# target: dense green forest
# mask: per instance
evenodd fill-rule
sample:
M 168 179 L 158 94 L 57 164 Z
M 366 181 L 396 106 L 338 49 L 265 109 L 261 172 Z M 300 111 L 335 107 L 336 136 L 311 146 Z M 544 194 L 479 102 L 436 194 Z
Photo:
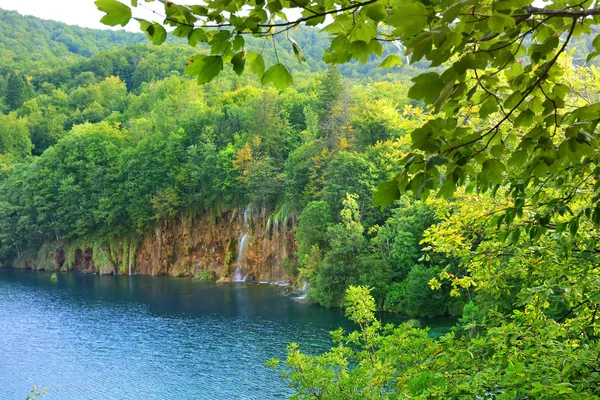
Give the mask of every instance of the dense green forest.
M 300 398 L 598 398 L 600 280 L 598 240 L 600 217 L 598 132 L 600 80 L 593 59 L 600 50 L 600 41 L 590 35 L 595 22 L 580 5 L 557 3 L 548 9 L 532 7 L 528 2 L 456 2 L 344 3 L 342 10 L 318 0 L 304 3 L 268 2 L 251 1 L 252 11 L 238 18 L 241 2 L 216 2 L 190 8 L 165 2 L 165 25 L 172 25 L 177 36 L 159 47 L 137 43 L 137 36 L 114 39 L 121 47 L 105 49 L 95 30 L 72 35 L 84 50 L 74 52 L 50 33 L 48 49 L 58 49 L 41 59 L 6 64 L 0 80 L 1 115 L 0 252 L 4 263 L 11 263 L 46 244 L 104 240 L 142 234 L 162 221 L 187 213 L 220 214 L 244 206 L 297 216 L 297 253 L 285 260 L 286 269 L 300 282 L 308 282 L 308 299 L 325 306 L 342 307 L 359 328 L 357 332 L 333 331 L 334 348 L 314 357 L 291 344 L 286 362 L 270 361 Z M 454 332 L 434 341 L 415 323 L 384 327 L 374 316 L 382 309 L 412 317 L 459 316 Z M 284 6 L 303 8 L 304 23 L 325 23 L 325 33 L 304 25 L 290 33 L 297 45 L 287 38 L 286 22 L 272 22 Z M 107 25 L 125 25 L 132 17 L 130 8 L 113 0 L 98 0 Z M 154 44 L 164 43 L 160 24 L 140 21 L 142 29 Z M 217 23 L 233 30 L 211 30 L 194 24 Z M 59 25 L 47 24 L 48 33 Z
M 164 220 L 188 212 L 218 214 L 241 207 L 300 216 L 297 231 L 300 251 L 285 262 L 291 273 L 310 283 L 309 299 L 327 306 L 340 306 L 349 284 L 374 285 L 379 308 L 415 316 L 432 316 L 460 311 L 459 304 L 448 299 L 449 288 L 432 297 L 427 291 L 427 282 L 438 274 L 442 259 L 419 261 L 422 232 L 438 218 L 431 206 L 407 199 L 383 212 L 373 205 L 372 194 L 378 183 L 393 176 L 390 161 L 399 160 L 408 148 L 405 134 L 427 118 L 420 108 L 412 105 L 407 96 L 411 67 L 383 81 L 373 65 L 368 65 L 362 81 L 343 76 L 339 68 L 313 64 L 317 72 L 302 79 L 302 67 L 296 88 L 282 92 L 261 85 L 249 77 L 226 76 L 204 87 L 182 74 L 190 50 L 178 45 L 155 47 L 146 44 L 124 45 L 54 67 L 28 68 L 28 76 L 11 69 L 0 92 L 6 111 L 1 117 L 3 176 L 0 188 L 1 252 L 7 262 L 36 251 L 46 243 L 67 243 L 82 240 L 102 241 L 142 234 Z M 315 29 L 307 28 L 296 33 L 299 42 L 319 39 Z M 89 30 L 88 40 L 102 33 Z

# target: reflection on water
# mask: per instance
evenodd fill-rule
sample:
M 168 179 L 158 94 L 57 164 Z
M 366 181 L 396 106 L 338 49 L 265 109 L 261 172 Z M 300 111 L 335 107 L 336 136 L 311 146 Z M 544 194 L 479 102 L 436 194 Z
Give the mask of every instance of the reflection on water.
M 352 329 L 342 312 L 302 303 L 281 295 L 282 288 L 248 284 L 220 285 L 199 283 L 189 279 L 141 276 L 101 276 L 74 273 L 60 274 L 58 281 L 52 281 L 47 273 L 0 270 L 0 399 L 23 399 L 33 385 L 51 388 L 45 399 L 267 399 L 284 398 L 289 391 L 273 371 L 262 366 L 268 358 L 285 356 L 285 346 L 291 342 L 298 342 L 304 350 L 311 353 L 329 348 L 329 331 L 341 326 Z M 447 325 L 447 320 L 433 323 Z

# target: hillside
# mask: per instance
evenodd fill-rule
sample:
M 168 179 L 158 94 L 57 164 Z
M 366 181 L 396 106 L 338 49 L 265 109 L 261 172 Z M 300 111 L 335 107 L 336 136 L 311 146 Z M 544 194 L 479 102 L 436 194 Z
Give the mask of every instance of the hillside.
M 145 38 L 142 34 L 138 34 L 121 31 L 100 30 L 77 27 L 54 21 L 44 20 L 31 16 L 23 16 L 14 11 L 0 10 L 0 70 L 8 67 L 19 72 L 29 70 L 33 67 L 48 66 L 55 66 L 66 61 L 71 61 L 91 56 L 101 51 L 124 45 L 144 42 Z

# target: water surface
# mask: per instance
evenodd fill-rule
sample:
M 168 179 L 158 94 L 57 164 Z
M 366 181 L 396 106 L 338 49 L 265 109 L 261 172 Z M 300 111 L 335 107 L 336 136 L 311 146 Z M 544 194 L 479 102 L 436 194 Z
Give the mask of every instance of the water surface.
M 0 270 L 0 399 L 24 399 L 33 385 L 51 388 L 44 400 L 61 399 L 266 399 L 285 398 L 290 392 L 274 372 L 262 365 L 271 357 L 285 358 L 285 345 L 297 341 L 305 352 L 314 353 L 330 348 L 329 331 L 341 326 L 352 328 L 341 312 L 299 302 L 290 297 L 282 296 L 282 288 L 265 285 L 241 284 L 222 285 L 199 283 L 190 279 L 141 276 L 100 276 L 76 273 L 58 274 L 58 281 L 52 281 L 49 273 L 11 270 Z M 448 323 L 432 321 L 429 325 Z

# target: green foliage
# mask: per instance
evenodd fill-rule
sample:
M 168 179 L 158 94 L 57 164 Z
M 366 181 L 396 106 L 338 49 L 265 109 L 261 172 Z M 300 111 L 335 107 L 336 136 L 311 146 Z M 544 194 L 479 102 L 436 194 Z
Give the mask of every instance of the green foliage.
M 26 400 L 35 400 L 47 394 L 49 390 L 48 388 L 43 389 L 39 389 L 37 386 L 33 386 L 33 387 L 30 393 L 31 394 L 26 397 Z
M 97 0 L 95 3 L 99 10 L 105 12 L 106 14 L 101 20 L 102 23 L 112 26 L 119 25 L 124 26 L 128 23 L 132 16 L 131 10 L 130 8 L 115 0 Z
M 304 209 L 302 213 L 299 217 L 298 227 L 296 229 L 296 239 L 299 243 L 298 256 L 300 264 L 304 266 L 304 258 L 308 256 L 314 246 L 324 250 L 329 248 L 326 233 L 333 222 L 330 209 L 328 205 L 325 201 L 315 201 L 308 204 Z
M 580 336 L 570 336 L 570 344 L 558 339 L 569 329 L 552 321 L 539 321 L 540 315 L 515 314 L 506 325 L 489 328 L 485 337 L 477 338 L 457 337 L 451 334 L 439 340 L 428 338 L 427 330 L 415 328 L 410 322 L 396 327 L 383 325 L 374 317 L 375 303 L 365 287 L 349 287 L 346 296 L 346 315 L 360 327 L 357 331 L 346 333 L 341 329 L 332 332 L 333 348 L 320 355 L 303 354 L 297 344 L 290 344 L 284 365 L 277 359 L 270 360 L 267 365 L 279 371 L 281 376 L 294 390 L 294 398 L 321 398 L 326 399 L 349 398 L 387 399 L 406 398 L 470 398 L 474 397 L 493 398 L 598 398 L 598 374 L 595 370 L 597 345 Z M 468 305 L 465 319 L 480 318 L 475 308 Z
M 23 76 L 18 76 L 12 72 L 11 72 L 7 79 L 5 101 L 8 107 L 9 111 L 13 111 L 21 107 L 27 99 L 28 93 L 29 84 Z
M 452 329 L 459 334 L 465 334 L 471 339 L 483 333 L 485 326 L 485 318 L 486 316 L 474 302 L 472 301 L 465 304 L 462 311 L 462 317 L 458 320 L 457 325 Z
M 417 264 L 411 269 L 406 278 L 402 283 L 402 288 L 403 294 L 401 298 L 399 306 L 403 313 L 411 317 L 432 317 L 444 314 L 447 306 L 450 301 L 449 292 L 440 290 L 431 291 L 428 285 L 429 281 L 438 275 L 440 271 L 438 268 L 426 268 Z
M 297 277 L 299 273 L 299 265 L 298 261 L 296 257 L 292 256 L 293 257 L 285 257 L 282 262 L 282 265 L 287 275 L 291 277 Z
M 216 277 L 215 272 L 209 269 L 202 269 L 202 270 L 195 275 L 194 274 L 194 279 L 201 281 L 216 281 Z
M 126 32 L 88 29 L 52 21 L 43 20 L 30 16 L 22 16 L 13 11 L 0 10 L 0 69 L 9 68 L 16 74 L 38 75 L 49 73 L 55 68 L 64 71 L 68 64 L 76 62 L 104 50 L 119 46 L 145 41 L 143 35 Z M 71 75 L 67 75 L 66 79 L 71 79 Z
M 328 307 L 341 305 L 346 288 L 351 284 L 356 282 L 359 274 L 360 266 L 359 257 L 365 249 L 367 242 L 363 234 L 364 228 L 361 224 L 357 200 L 357 196 L 348 194 L 343 202 L 344 207 L 340 213 L 342 222 L 327 228 L 326 238 L 330 248 L 325 252 L 323 260 L 317 267 L 317 271 L 312 271 L 307 274 L 310 280 L 311 286 L 308 294 L 310 298 Z M 325 210 L 322 204 L 316 204 L 311 212 L 319 213 Z
M 572 67 L 563 61 L 571 40 L 590 33 L 597 20 L 584 8 L 574 11 L 567 5 L 560 3 L 536 7 L 531 1 L 511 2 L 497 6 L 489 2 L 432 4 L 416 0 L 400 4 L 354 3 L 350 5 L 323 4 L 320 0 L 310 1 L 306 4 L 273 2 L 261 3 L 253 0 L 246 5 L 252 10 L 240 17 L 241 3 L 224 5 L 217 3 L 196 7 L 165 3 L 166 24 L 176 27 L 193 45 L 192 34 L 196 29 L 206 34 L 212 55 L 206 57 L 232 59 L 238 51 L 246 52 L 246 42 L 240 35 L 246 33 L 271 39 L 276 60 L 268 69 L 254 68 L 264 84 L 273 81 L 280 89 L 290 84 L 292 79 L 277 52 L 277 36 L 295 26 L 324 24 L 323 30 L 330 35 L 329 47 L 324 50 L 324 61 L 330 64 L 341 64 L 352 59 L 365 63 L 372 57 L 382 56 L 385 50 L 380 41 L 401 43 L 412 64 L 423 59 L 440 70 L 423 72 L 414 77 L 409 96 L 424 103 L 439 115 L 412 132 L 413 147 L 396 179 L 389 181 L 375 197 L 379 205 L 389 205 L 403 193 L 412 191 L 417 197 L 426 198 L 432 191 L 449 199 L 457 188 L 467 182 L 482 192 L 504 186 L 511 188 L 504 194 L 509 198 L 524 198 L 531 207 L 539 208 L 537 221 L 527 228 L 532 238 L 547 228 L 543 222 L 557 215 L 572 199 L 567 193 L 578 190 L 584 176 L 593 176 L 597 164 L 596 143 L 592 134 L 596 126 L 596 98 L 587 98 L 570 90 L 568 77 L 573 76 Z M 597 224 L 600 212 L 595 212 L 600 199 L 594 199 L 588 212 L 573 217 L 569 225 L 575 233 L 579 219 L 586 218 Z M 303 17 L 282 23 L 273 19 L 284 8 L 303 10 Z M 127 20 L 132 13 L 128 6 L 120 5 L 121 11 L 108 10 Z M 555 191 L 537 191 L 542 182 L 546 185 L 556 181 Z M 512 210 L 507 210 L 503 222 L 511 226 Z M 291 40 L 293 53 L 299 54 L 300 44 Z M 598 54 L 596 49 L 589 53 L 588 62 Z M 234 27 L 233 31 L 217 29 L 221 27 Z M 216 76 L 211 72 L 202 82 Z M 331 85 L 332 95 L 336 94 L 336 85 Z M 108 22 L 117 23 L 116 15 Z M 236 73 L 242 70 L 237 62 Z

